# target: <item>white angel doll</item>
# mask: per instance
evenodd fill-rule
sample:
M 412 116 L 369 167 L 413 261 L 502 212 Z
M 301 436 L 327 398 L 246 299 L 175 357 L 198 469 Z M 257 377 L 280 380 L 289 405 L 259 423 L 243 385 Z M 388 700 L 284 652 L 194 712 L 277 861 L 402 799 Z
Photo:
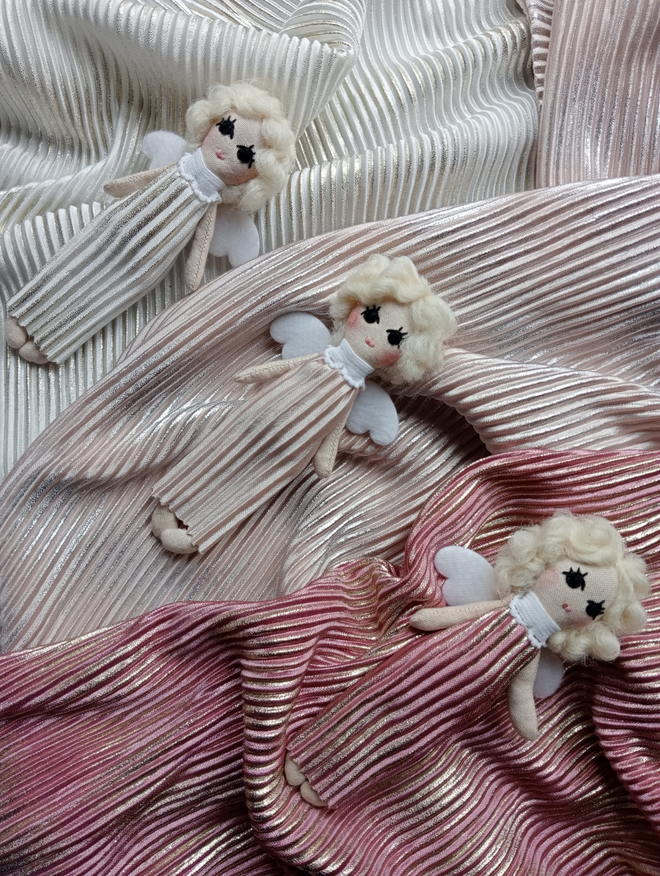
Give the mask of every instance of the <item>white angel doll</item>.
M 5 340 L 22 358 L 37 364 L 65 361 L 88 338 L 156 286 L 169 271 L 181 250 L 194 238 L 185 273 L 186 287 L 190 292 L 200 285 L 208 253 L 227 256 L 234 267 L 259 255 L 259 234 L 250 216 L 283 188 L 294 163 L 294 135 L 277 98 L 252 85 L 240 82 L 230 86 L 214 85 L 207 98 L 193 102 L 186 114 L 188 142 L 172 132 L 160 131 L 146 135 L 141 149 L 152 160 L 149 170 L 105 184 L 105 192 L 121 199 L 95 217 L 83 230 L 66 243 L 8 303 Z
M 247 369 L 235 377 L 242 383 L 259 384 L 216 427 L 155 484 L 153 495 L 160 501 L 152 516 L 152 529 L 165 548 L 176 553 L 203 552 L 300 474 L 311 461 L 320 479 L 331 475 L 344 426 L 355 433 L 368 432 L 377 444 L 388 444 L 396 439 L 398 424 L 397 412 L 385 389 L 364 380 L 372 371 L 395 384 L 416 380 L 441 365 L 443 341 L 455 331 L 455 321 L 449 306 L 435 295 L 409 259 L 373 255 L 345 280 L 329 309 L 335 323 L 334 336 L 314 316 L 299 313 L 282 316 L 271 325 L 271 335 L 283 344 L 282 359 Z
M 527 653 L 512 649 L 521 668 L 512 672 L 503 664 L 501 670 L 507 679 L 508 714 L 516 731 L 530 742 L 539 736 L 534 698 L 548 696 L 559 688 L 563 673 L 563 661 L 576 662 L 590 657 L 611 662 L 621 653 L 618 636 L 644 629 L 647 615 L 640 601 L 650 591 L 643 558 L 626 550 L 622 537 L 608 520 L 594 515 L 577 516 L 559 511 L 541 524 L 515 531 L 497 557 L 494 568 L 479 554 L 458 546 L 443 547 L 435 556 L 435 568 L 446 578 L 442 591 L 448 607 L 420 609 L 408 619 L 412 627 L 427 632 L 447 629 L 492 613 L 501 615 L 501 634 L 517 646 L 523 628 Z M 416 649 L 402 648 L 400 661 L 393 665 L 396 655 L 388 657 L 387 677 L 396 680 L 389 686 L 386 702 L 377 700 L 377 681 L 372 695 L 362 679 L 352 689 L 328 704 L 309 731 L 324 758 L 331 758 L 337 744 L 346 752 L 352 728 L 341 723 L 341 715 L 355 716 L 357 702 L 368 702 L 373 710 L 369 717 L 377 731 L 381 728 L 384 709 L 399 746 L 407 731 L 405 722 L 397 735 L 396 721 L 409 719 L 412 698 L 410 680 L 415 678 L 421 663 L 426 671 L 433 656 L 429 648 Z M 431 699 L 435 732 L 451 735 L 461 723 L 461 709 L 465 699 L 461 686 L 449 683 L 444 697 L 441 676 Z M 286 755 L 285 772 L 288 783 L 299 788 L 302 798 L 320 808 L 326 804 L 292 755 Z M 466 704 L 465 721 L 475 717 L 475 701 Z M 447 655 L 447 642 L 438 638 L 438 652 Z M 456 660 L 465 660 L 465 648 L 458 648 Z M 470 623 L 465 623 L 466 638 L 471 636 Z M 424 711 L 423 701 L 416 701 L 420 713 Z M 469 670 L 479 671 L 478 659 Z
M 626 551 L 623 539 L 608 520 L 592 515 L 577 517 L 565 512 L 558 512 L 542 524 L 515 531 L 498 555 L 494 568 L 476 552 L 456 546 L 441 549 L 435 556 L 435 567 L 446 579 L 442 593 L 450 607 L 423 609 L 411 616 L 410 625 L 425 631 L 444 629 L 504 608 L 526 629 L 529 642 L 536 652 L 532 660 L 514 676 L 508 687 L 509 714 L 517 733 L 532 741 L 538 734 L 534 697 L 549 696 L 559 687 L 563 673 L 563 660 L 573 662 L 591 657 L 606 661 L 613 661 L 620 653 L 619 635 L 641 630 L 645 626 L 646 614 L 639 600 L 650 592 L 644 561 L 637 555 Z

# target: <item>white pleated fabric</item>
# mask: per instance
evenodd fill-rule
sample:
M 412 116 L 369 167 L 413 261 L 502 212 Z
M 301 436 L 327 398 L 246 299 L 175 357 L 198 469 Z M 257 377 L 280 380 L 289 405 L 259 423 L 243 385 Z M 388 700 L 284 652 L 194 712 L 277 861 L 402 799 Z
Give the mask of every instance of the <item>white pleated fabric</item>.
M 246 0 L 28 0 L 24 3 L 2 0 L 0 7 L 0 48 L 6 73 L 0 99 L 0 294 L 5 305 L 71 235 L 106 204 L 102 183 L 145 168 L 139 145 L 146 132 L 163 128 L 183 133 L 185 108 L 213 81 L 256 77 L 281 98 L 299 132 L 298 167 L 285 191 L 256 215 L 264 252 L 341 227 L 524 189 L 533 183 L 537 101 L 526 80 L 529 40 L 526 17 L 505 0 L 445 0 L 431 5 L 421 0 Z M 156 290 L 109 324 L 59 367 L 31 366 L 9 351 L 5 355 L 0 392 L 2 409 L 1 462 L 4 472 L 54 417 L 113 366 L 127 344 L 153 316 L 184 295 L 183 253 Z M 226 258 L 208 260 L 206 280 L 228 269 Z
M 7 477 L 0 498 L 3 645 L 14 648 L 63 639 L 176 600 L 231 598 L 261 599 L 303 586 L 331 564 L 368 554 L 397 560 L 409 528 L 423 503 L 457 471 L 490 451 L 539 448 L 660 448 L 658 324 L 660 177 L 581 183 L 523 193 L 344 230 L 271 253 L 216 280 L 150 322 L 115 369 L 57 419 Z M 408 256 L 455 310 L 460 330 L 446 347 L 444 367 L 437 376 L 394 396 L 401 422 L 400 438 L 390 447 L 377 447 L 365 436 L 345 436 L 332 477 L 319 482 L 311 467 L 203 555 L 176 557 L 164 550 L 150 530 L 154 484 L 188 449 L 218 411 L 245 398 L 248 390 L 232 379 L 240 369 L 278 355 L 281 347 L 269 339 L 268 325 L 280 312 L 305 310 L 327 317 L 327 299 L 348 273 L 374 251 Z
M 519 5 L 525 10 L 529 19 L 532 44 L 532 62 L 535 88 L 539 102 L 542 103 L 545 84 L 545 79 L 552 23 L 552 17 L 555 0 L 518 0 Z

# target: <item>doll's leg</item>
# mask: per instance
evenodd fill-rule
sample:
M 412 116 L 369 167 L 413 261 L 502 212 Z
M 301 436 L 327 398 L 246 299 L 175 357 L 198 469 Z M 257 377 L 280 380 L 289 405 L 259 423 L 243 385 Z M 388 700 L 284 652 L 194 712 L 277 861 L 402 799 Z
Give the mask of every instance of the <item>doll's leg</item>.
M 5 326 L 5 339 L 8 346 L 13 349 L 16 349 L 21 357 L 27 361 L 37 364 L 47 364 L 48 358 L 42 353 L 34 342 L 30 340 L 27 332 L 18 322 L 14 317 L 9 316 L 6 321 Z
M 508 705 L 510 718 L 515 730 L 524 738 L 533 742 L 538 736 L 538 724 L 533 689 L 539 664 L 540 650 L 531 662 L 524 666 L 512 679 L 508 687 Z
M 166 550 L 178 554 L 189 554 L 196 553 L 198 549 L 192 542 L 191 538 L 186 529 L 181 527 L 180 522 L 174 513 L 165 506 L 160 504 L 154 510 L 152 517 L 152 530 L 155 536 L 159 539 Z

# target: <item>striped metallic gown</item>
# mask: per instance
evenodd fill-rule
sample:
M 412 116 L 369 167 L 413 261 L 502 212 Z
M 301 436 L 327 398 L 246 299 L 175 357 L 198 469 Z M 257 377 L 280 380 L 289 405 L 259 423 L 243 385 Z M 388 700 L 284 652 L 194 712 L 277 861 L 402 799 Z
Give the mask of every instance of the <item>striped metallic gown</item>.
M 8 303 L 9 312 L 25 329 L 48 359 L 61 364 L 95 333 L 152 289 L 166 276 L 183 247 L 188 243 L 212 201 L 218 201 L 218 196 L 202 199 L 181 174 L 179 165 L 169 166 L 147 187 L 116 202 L 97 216 L 57 252 L 32 279 Z
M 348 384 L 338 370 L 328 367 L 322 353 L 312 355 L 282 376 L 257 385 L 249 390 L 246 399 L 234 405 L 220 422 L 212 420 L 192 452 L 188 453 L 155 484 L 153 494 L 183 521 L 199 550 L 203 552 L 300 474 L 312 459 L 323 439 L 346 420 L 359 389 Z

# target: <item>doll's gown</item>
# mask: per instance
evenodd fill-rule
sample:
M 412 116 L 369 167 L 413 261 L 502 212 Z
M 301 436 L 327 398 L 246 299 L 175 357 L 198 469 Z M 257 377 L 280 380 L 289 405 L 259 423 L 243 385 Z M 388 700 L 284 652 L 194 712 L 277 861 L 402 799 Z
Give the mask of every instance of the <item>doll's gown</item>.
M 312 460 L 324 438 L 343 426 L 371 368 L 343 340 L 338 347 L 328 347 L 324 352 L 301 358 L 295 366 L 280 376 L 249 386 L 245 398 L 229 407 L 220 422 L 212 422 L 191 450 L 155 483 L 152 493 L 162 505 L 167 505 L 187 527 L 194 544 L 203 552 L 297 477 Z
M 198 225 L 209 209 L 221 202 L 222 181 L 206 168 L 199 149 L 154 174 L 153 180 L 145 187 L 114 202 L 71 238 L 8 303 L 8 313 L 15 318 L 50 361 L 62 363 L 96 332 L 159 284 L 167 274 L 181 251 L 193 236 Z

